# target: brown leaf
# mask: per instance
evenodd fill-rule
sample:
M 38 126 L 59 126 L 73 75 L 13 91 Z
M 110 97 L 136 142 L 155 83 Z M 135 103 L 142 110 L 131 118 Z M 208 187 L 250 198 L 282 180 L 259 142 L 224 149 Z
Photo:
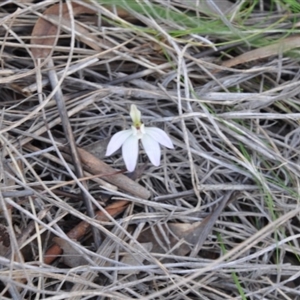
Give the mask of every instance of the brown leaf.
M 92 174 L 97 174 L 102 175 L 101 178 L 113 184 L 118 187 L 124 191 L 131 193 L 131 194 L 144 199 L 148 199 L 151 195 L 149 191 L 136 182 L 122 174 L 118 173 L 112 168 L 108 165 L 93 155 L 81 148 L 78 148 L 78 150 L 83 166 L 85 170 Z M 66 150 L 67 152 L 67 147 L 63 149 Z
M 117 171 L 98 158 L 82 148 L 76 147 L 80 157 L 83 169 L 89 173 L 94 175 L 98 175 L 102 179 L 114 185 L 120 189 L 124 191 L 128 192 L 133 195 L 144 199 L 148 199 L 151 195 L 150 191 L 145 188 L 138 183 L 129 178 L 123 174 L 122 175 L 123 171 Z M 70 151 L 69 147 L 65 146 L 61 146 L 60 149 L 66 153 L 62 153 L 64 157 L 67 161 L 70 161 Z
M 42 47 L 33 48 L 32 53 L 35 58 L 46 58 L 50 53 L 52 49 L 51 48 L 55 46 L 56 37 L 59 35 L 59 28 L 55 25 L 45 19 L 45 18 L 41 17 L 37 20 L 32 32 L 31 45 L 39 45 Z M 58 3 L 49 7 L 43 14 L 44 16 L 48 17 L 52 15 L 57 16 L 62 20 L 66 21 L 70 21 L 70 16 L 67 4 L 62 4 Z M 79 4 L 72 3 L 73 15 L 75 16 L 80 14 L 89 13 L 96 13 L 94 11 Z
M 222 66 L 225 67 L 232 67 L 241 64 L 260 59 L 286 52 L 287 51 L 295 48 L 300 47 L 300 36 L 294 36 L 284 39 L 280 40 L 275 43 L 274 44 L 263 47 L 244 53 L 243 54 L 223 62 Z

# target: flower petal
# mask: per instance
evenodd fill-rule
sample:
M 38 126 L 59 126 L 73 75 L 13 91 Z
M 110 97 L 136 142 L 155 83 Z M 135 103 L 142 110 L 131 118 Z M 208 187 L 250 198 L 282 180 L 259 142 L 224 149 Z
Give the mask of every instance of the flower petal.
M 148 134 L 144 134 L 141 140 L 146 153 L 148 156 L 152 164 L 156 166 L 159 166 L 160 162 L 161 151 L 160 148 L 159 143 L 149 135 Z
M 132 131 L 130 128 L 129 130 L 125 130 L 118 132 L 112 136 L 112 137 L 107 147 L 107 150 L 105 156 L 109 156 L 110 155 L 120 148 L 125 141 L 132 135 Z
M 168 135 L 162 130 L 158 128 L 154 127 L 145 127 L 145 130 L 146 134 L 150 135 L 152 138 L 162 145 L 168 148 L 173 149 L 174 147 L 172 142 Z
M 122 153 L 123 159 L 125 163 L 126 167 L 129 172 L 133 172 L 135 168 L 137 163 L 138 153 L 138 139 L 137 137 L 132 135 L 125 141 L 122 147 Z

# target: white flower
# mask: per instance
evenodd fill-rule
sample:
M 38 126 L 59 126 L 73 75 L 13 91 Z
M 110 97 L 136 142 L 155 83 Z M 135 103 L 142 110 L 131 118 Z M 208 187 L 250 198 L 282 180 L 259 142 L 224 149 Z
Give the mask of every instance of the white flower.
M 135 168 L 137 163 L 138 156 L 139 140 L 141 140 L 143 147 L 151 162 L 154 166 L 159 166 L 160 162 L 161 152 L 159 144 L 167 147 L 173 149 L 174 147 L 172 142 L 168 135 L 162 130 L 158 128 L 152 127 L 145 127 L 141 120 L 141 113 L 135 105 L 131 105 L 130 115 L 133 122 L 131 129 L 121 131 L 113 135 L 107 147 L 106 156 L 110 155 L 120 148 L 122 145 L 122 155 L 128 171 L 132 172 Z

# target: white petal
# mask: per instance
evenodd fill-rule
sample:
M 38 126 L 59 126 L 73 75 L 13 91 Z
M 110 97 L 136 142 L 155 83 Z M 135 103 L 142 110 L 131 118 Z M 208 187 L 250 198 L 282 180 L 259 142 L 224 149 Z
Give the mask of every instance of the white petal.
M 161 151 L 160 148 L 159 143 L 149 135 L 147 134 L 145 134 L 142 138 L 141 140 L 146 153 L 148 156 L 152 164 L 156 166 L 159 166 L 160 162 Z
M 120 148 L 125 141 L 132 135 L 132 130 L 130 129 L 128 130 L 120 131 L 113 135 L 107 147 L 106 156 L 108 156 L 110 155 Z
M 162 130 L 158 128 L 154 127 L 146 127 L 145 130 L 146 134 L 150 135 L 152 138 L 162 145 L 168 148 L 173 149 L 174 147 L 172 142 L 168 135 Z
M 135 168 L 137 163 L 138 153 L 138 138 L 135 136 L 130 136 L 124 143 L 122 147 L 122 153 L 123 159 L 125 163 L 126 167 L 129 172 L 133 172 Z

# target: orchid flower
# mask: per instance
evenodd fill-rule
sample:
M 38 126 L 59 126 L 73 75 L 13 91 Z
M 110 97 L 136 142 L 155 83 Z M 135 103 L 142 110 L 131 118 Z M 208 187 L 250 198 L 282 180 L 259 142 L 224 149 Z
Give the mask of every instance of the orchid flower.
M 130 115 L 133 123 L 131 129 L 120 131 L 113 135 L 107 147 L 106 156 L 110 155 L 120 148 L 122 145 L 122 155 L 126 166 L 128 171 L 131 172 L 135 169 L 137 162 L 138 156 L 139 140 L 141 140 L 143 147 L 151 162 L 154 166 L 159 166 L 160 162 L 161 152 L 159 143 L 160 144 L 168 148 L 173 149 L 174 147 L 172 142 L 168 135 L 162 130 L 158 128 L 154 127 L 145 127 L 141 120 L 141 113 L 135 105 L 131 105 Z

